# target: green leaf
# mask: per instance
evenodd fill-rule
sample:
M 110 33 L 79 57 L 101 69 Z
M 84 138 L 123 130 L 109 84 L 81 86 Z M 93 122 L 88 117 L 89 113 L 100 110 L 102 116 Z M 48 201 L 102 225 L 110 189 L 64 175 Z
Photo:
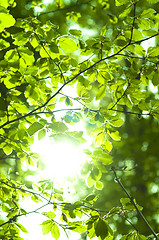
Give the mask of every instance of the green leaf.
M 51 230 L 51 233 L 52 237 L 56 239 L 57 240 L 60 236 L 59 228 L 58 227 L 56 223 L 54 222 L 53 222 Z
M 140 17 L 145 18 L 149 18 L 153 16 L 155 16 L 153 15 L 157 12 L 153 9 L 151 8 L 149 8 L 145 10 L 141 13 Z
M 103 188 L 103 183 L 101 181 L 97 181 L 95 184 L 95 188 L 99 190 L 102 190 Z
M 73 106 L 73 104 L 71 100 L 69 100 L 71 99 L 67 97 L 65 100 L 66 106 Z
M 143 36 L 140 30 L 137 29 L 133 29 L 133 33 L 132 40 L 137 41 L 139 41 L 143 39 Z M 125 31 L 125 36 L 130 39 L 131 35 L 131 31 Z
M 59 40 L 59 45 L 64 51 L 69 52 L 73 52 L 77 50 L 77 45 L 76 44 L 72 39 L 68 38 L 61 37 Z
M 124 36 L 120 36 L 115 40 L 115 44 L 122 47 L 126 45 L 127 43 L 126 38 Z
M 121 198 L 120 201 L 122 204 L 124 208 L 124 209 L 129 210 L 136 210 L 135 206 L 133 205 L 129 198 Z M 136 202 L 134 198 L 133 200 L 134 202 L 137 207 L 141 212 L 143 208 L 144 207 L 139 206 Z
M 1 6 L 4 6 L 2 7 L 7 8 L 9 6 L 8 1 L 9 0 L 4 0 L 0 2 Z
M 93 72 L 89 75 L 88 79 L 90 82 L 94 82 L 96 80 L 97 76 L 96 72 L 95 71 Z
M 142 32 L 145 36 L 149 37 L 154 35 L 158 33 L 154 30 L 149 29 L 147 30 L 143 30 Z M 139 46 L 139 45 L 138 44 L 138 46 Z
M 98 100 L 104 97 L 105 96 L 106 86 L 101 86 L 97 92 L 96 93 L 96 100 Z
M 95 226 L 95 230 L 96 236 L 101 238 L 101 240 L 103 240 L 107 237 L 109 232 L 108 229 L 108 225 L 107 221 L 101 219 L 100 218 Z
M 123 210 L 122 209 L 121 207 L 113 207 L 108 213 L 108 214 L 106 215 L 111 216 L 115 214 L 119 213 Z
M 152 82 L 154 86 L 158 86 L 159 82 L 159 75 L 158 71 L 155 71 L 152 79 Z
M 56 215 L 54 212 L 50 211 L 45 214 L 51 219 L 52 219 L 57 216 Z
M 67 223 L 68 223 L 68 220 L 65 214 L 63 213 L 62 212 L 60 219 L 62 222 Z
M 88 187 L 92 187 L 94 185 L 95 181 L 92 177 L 91 174 L 89 174 L 86 181 L 88 186 Z
M 15 24 L 15 20 L 12 15 L 8 14 L 9 13 L 4 13 L 0 12 L 0 32 L 1 32 L 5 29 L 3 28 L 7 28 L 14 25 Z
M 52 130 L 56 132 L 62 132 L 62 133 L 68 130 L 68 127 L 62 122 L 55 122 L 49 125 Z
M 121 137 L 119 136 L 119 132 L 117 131 L 111 131 L 107 130 L 108 133 L 111 137 L 113 139 L 116 141 L 120 141 Z
M 143 56 L 144 56 L 146 51 L 145 50 L 141 45 L 136 45 L 135 47 L 135 51 L 138 55 Z
M 28 49 L 23 46 L 24 47 L 18 47 L 18 52 L 19 54 L 27 65 L 32 65 L 34 62 L 35 61 L 33 53 Z
M 147 53 L 148 53 L 148 57 L 155 57 L 159 55 L 159 47 L 149 47 Z
M 154 115 L 154 118 L 158 120 L 159 118 L 159 107 L 157 108 L 155 108 L 152 112 L 153 117 Z
M 91 158 L 95 161 L 99 161 L 106 165 L 108 165 L 112 163 L 112 156 L 107 153 L 108 152 L 103 151 L 99 148 L 98 147 L 95 151 L 94 149 L 92 156 L 91 154 Z
M 39 131 L 38 134 L 38 140 L 39 140 L 43 139 L 46 135 L 46 129 L 43 129 Z
M 87 201 L 91 201 L 95 199 L 96 197 L 96 195 L 95 194 L 91 194 L 87 196 L 85 200 Z
M 109 21 L 114 24 L 116 24 L 118 21 L 118 17 L 117 19 L 116 15 L 112 14 L 107 14 L 109 18 Z
M 98 71 L 97 80 L 98 82 L 102 84 L 106 84 L 108 80 L 112 79 L 111 78 L 110 74 L 106 71 L 100 71 L 99 73 Z
M 147 30 L 147 31 L 142 31 L 142 32 L 145 36 L 149 33 L 148 32 L 149 29 L 155 27 L 155 25 L 152 20 L 148 19 L 140 19 L 138 23 L 138 25 L 141 29 L 146 30 Z M 154 32 L 153 36 L 155 34 Z
M 138 233 L 138 234 L 135 240 L 147 240 L 147 237 L 143 235 Z
M 101 146 L 103 144 L 105 137 L 105 133 L 104 132 L 100 132 L 96 137 L 95 142 L 95 146 Z
M 47 221 L 43 221 L 42 226 L 42 231 L 43 235 L 47 234 L 51 231 L 53 223 L 52 220 L 45 220 Z
M 143 39 L 143 36 L 140 30 L 136 29 L 133 29 L 133 35 L 132 40 L 137 41 L 141 41 L 139 40 Z
M 59 49 L 55 42 L 52 42 L 49 46 L 50 50 L 54 53 L 59 53 Z
M 4 146 L 3 149 L 3 150 L 6 155 L 10 155 L 12 153 L 13 149 L 14 148 L 10 145 L 8 144 Z
M 29 36 L 30 38 L 31 33 L 26 33 L 22 31 L 23 32 L 20 32 L 13 34 L 13 38 L 17 40 L 14 41 L 14 44 L 19 46 L 22 45 L 23 45 L 28 42 Z
M 139 109 L 146 111 L 149 111 L 150 109 L 149 104 L 144 101 L 141 101 L 138 105 Z
M 87 231 L 86 230 L 85 226 L 83 226 L 81 221 L 78 221 L 74 222 L 69 222 L 66 228 L 73 231 L 80 233 Z
M 71 34 L 77 37 L 81 37 L 82 35 L 82 31 L 80 30 L 75 29 L 71 29 L 69 30 L 70 34 Z
M 103 36 L 106 34 L 107 29 L 107 25 L 106 25 L 103 27 L 102 28 L 100 35 Z
M 2 98 L 0 96 L 0 110 L 2 111 L 6 111 L 6 106 L 7 108 L 6 104 L 6 101 Z
M 123 12 L 118 16 L 121 18 L 123 18 L 129 15 L 132 9 L 131 5 L 128 5 L 127 8 L 125 8 Z
M 43 128 L 44 127 L 41 123 L 37 122 L 34 122 L 27 130 L 28 134 L 31 136 L 39 130 Z
M 159 99 L 158 99 L 151 101 L 151 106 L 154 108 L 159 107 Z
M 112 150 L 112 146 L 113 147 L 111 142 L 107 140 L 104 142 L 104 146 L 106 150 L 110 152 Z
M 7 48 L 10 46 L 10 45 L 11 44 L 6 41 L 2 39 L 0 39 L 0 50 Z
M 28 233 L 28 232 L 24 226 L 19 223 L 16 223 L 16 227 L 17 225 L 18 227 L 22 232 L 27 233 Z
M 117 119 L 115 120 L 110 121 L 112 120 L 109 121 L 109 122 L 112 126 L 117 127 L 119 127 L 123 125 L 124 121 L 121 119 Z

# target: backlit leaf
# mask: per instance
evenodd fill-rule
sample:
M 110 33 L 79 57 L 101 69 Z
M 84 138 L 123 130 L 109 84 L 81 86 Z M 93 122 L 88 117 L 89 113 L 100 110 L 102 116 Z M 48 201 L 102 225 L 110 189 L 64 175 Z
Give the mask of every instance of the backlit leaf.
M 46 135 L 46 129 L 43 129 L 39 131 L 38 134 L 38 140 L 39 140 L 43 139 Z
M 53 222 L 51 230 L 51 234 L 53 238 L 57 240 L 60 236 L 59 228 L 58 227 L 56 223 L 54 222 Z
M 131 210 L 136 210 L 135 206 L 134 205 L 129 198 L 121 198 L 120 201 L 122 204 L 124 208 L 124 209 Z M 135 200 L 134 198 L 133 200 L 134 202 L 137 207 L 141 212 L 143 208 L 143 207 L 138 205 Z
M 96 136 L 95 143 L 96 146 L 101 146 L 105 138 L 105 134 L 106 133 L 102 132 L 100 133 Z
M 121 119 L 116 119 L 118 120 L 113 120 L 111 121 L 110 119 L 109 123 L 114 126 L 117 127 L 119 127 L 123 125 L 124 121 Z
M 7 155 L 11 154 L 13 150 L 12 146 L 8 144 L 4 146 L 3 149 L 4 153 Z
M 42 225 L 42 231 L 43 235 L 47 234 L 51 231 L 53 223 L 52 220 L 47 220 L 43 222 Z
M 62 122 L 55 122 L 51 124 L 50 123 L 50 128 L 56 132 L 64 132 L 68 130 L 68 127 Z
M 1 32 L 5 29 L 3 28 L 7 28 L 14 25 L 15 24 L 15 20 L 12 15 L 11 15 L 7 13 L 0 12 L 0 32 Z
M 117 131 L 110 132 L 108 129 L 108 133 L 114 140 L 118 141 L 122 138 L 119 136 L 119 132 Z
M 148 49 L 148 56 L 150 57 L 154 57 L 159 55 L 159 47 L 151 47 L 149 48 Z
M 108 149 L 109 153 L 112 149 L 112 143 L 110 141 L 106 140 L 104 143 L 104 145 L 107 151 Z
M 92 187 L 94 185 L 95 181 L 92 177 L 91 174 L 89 174 L 86 181 L 88 186 L 88 187 Z
M 101 181 L 97 181 L 95 184 L 96 189 L 101 190 L 103 189 L 103 183 Z
M 61 37 L 59 40 L 59 45 L 64 51 L 69 52 L 73 52 L 77 50 L 77 45 L 76 44 L 72 39 L 68 38 Z
M 106 89 L 106 86 L 101 86 L 97 92 L 96 95 L 96 100 L 98 100 L 104 97 Z
M 50 211 L 45 214 L 51 219 L 52 219 L 57 216 L 56 215 L 54 212 Z
M 29 233 L 28 232 L 25 227 L 21 224 L 20 223 L 16 223 L 16 224 L 21 231 L 25 233 Z
M 28 134 L 31 136 L 39 130 L 43 128 L 44 127 L 41 123 L 37 122 L 34 122 L 27 130 Z

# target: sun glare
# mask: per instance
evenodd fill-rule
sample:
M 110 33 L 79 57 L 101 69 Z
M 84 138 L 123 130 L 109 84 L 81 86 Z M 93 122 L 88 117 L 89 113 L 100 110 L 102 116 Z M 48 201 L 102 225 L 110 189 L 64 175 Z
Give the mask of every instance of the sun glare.
M 42 177 L 50 179 L 58 183 L 58 184 L 62 184 L 65 180 L 68 177 L 75 176 L 80 170 L 80 168 L 82 164 L 85 160 L 85 156 L 82 152 L 82 150 L 80 147 L 76 147 L 72 144 L 68 142 L 55 143 L 50 140 L 49 138 L 45 138 L 45 139 L 40 141 L 36 141 L 34 145 L 33 146 L 32 150 L 36 152 L 40 155 L 43 166 L 44 164 L 44 169 L 40 174 Z

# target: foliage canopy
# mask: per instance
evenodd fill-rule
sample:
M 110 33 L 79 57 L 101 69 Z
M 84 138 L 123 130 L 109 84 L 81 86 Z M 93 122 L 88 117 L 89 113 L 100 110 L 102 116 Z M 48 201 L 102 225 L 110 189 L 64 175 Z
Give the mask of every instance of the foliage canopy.
M 0 108 L 0 199 L 2 216 L 0 218 L 0 239 L 21 239 L 20 231 L 27 233 L 27 229 L 21 223 L 21 216 L 39 213 L 47 218 L 42 223 L 42 231 L 44 235 L 50 233 L 54 239 L 59 239 L 61 228 L 67 235 L 67 231 L 74 231 L 81 234 L 81 239 L 92 238 L 96 237 L 101 240 L 117 237 L 121 239 L 138 239 L 157 238 L 158 209 L 151 215 L 153 208 L 148 213 L 145 209 L 146 219 L 144 215 L 144 205 L 150 204 L 144 202 L 145 196 L 150 197 L 151 205 L 158 207 L 158 203 L 149 195 L 144 195 L 143 186 L 150 190 L 156 185 L 156 197 L 159 190 L 156 184 L 158 174 L 157 150 L 154 146 L 152 151 L 148 147 L 151 137 L 154 145 L 158 143 L 159 98 L 158 91 L 159 77 L 158 60 L 159 52 L 158 39 L 159 17 L 158 11 L 159 5 L 158 0 L 119 0 L 73 1 L 57 0 L 46 6 L 39 0 L 33 1 L 0 0 L 0 7 Z M 49 133 L 55 142 L 62 138 L 79 144 L 85 142 L 83 131 L 71 131 L 70 126 L 78 123 L 83 120 L 85 121 L 85 131 L 92 136 L 92 148 L 86 149 L 85 154 L 91 159 L 83 165 L 82 173 L 90 190 L 90 194 L 86 197 L 73 203 L 67 202 L 63 199 L 63 192 L 53 187 L 52 182 L 46 179 L 32 184 L 24 178 L 33 172 L 23 170 L 22 162 L 32 165 L 37 164 L 39 157 L 37 153 L 31 152 L 30 148 L 34 141 L 35 134 L 38 134 L 38 140 L 42 139 Z M 42 204 L 33 211 L 26 211 L 21 204 L 21 199 L 27 199 Z M 127 186 L 134 194 L 137 189 L 143 193 L 141 198 L 135 200 L 128 192 L 118 176 L 127 177 Z M 104 182 L 107 180 L 111 182 L 107 192 L 103 192 L 103 196 L 107 193 L 107 203 L 104 198 L 97 200 L 97 190 L 104 191 Z M 119 193 L 121 206 L 111 206 L 111 197 L 116 198 Z M 149 180 L 145 179 L 146 185 L 142 184 L 141 176 L 146 171 L 150 172 Z M 118 182 L 117 193 L 112 193 L 111 187 L 114 183 L 113 178 Z M 116 228 L 121 226 L 120 219 L 124 219 L 128 224 L 122 223 L 123 228 L 121 232 Z M 51 206 L 51 211 L 43 212 L 44 206 Z M 70 95 L 65 94 L 65 90 L 70 87 Z M 65 108 L 59 108 L 61 102 L 65 103 Z M 136 179 L 129 171 L 136 172 Z M 144 224 L 140 225 L 139 215 Z M 143 207 L 137 204 L 138 200 Z M 63 117 L 58 117 L 59 112 Z M 127 196 L 124 199 L 124 191 Z M 148 131 L 151 126 L 152 132 Z M 127 160 L 125 165 L 123 159 Z M 134 169 L 136 162 L 138 166 Z M 138 184 L 142 185 L 140 190 Z M 116 159 L 121 159 L 118 163 Z

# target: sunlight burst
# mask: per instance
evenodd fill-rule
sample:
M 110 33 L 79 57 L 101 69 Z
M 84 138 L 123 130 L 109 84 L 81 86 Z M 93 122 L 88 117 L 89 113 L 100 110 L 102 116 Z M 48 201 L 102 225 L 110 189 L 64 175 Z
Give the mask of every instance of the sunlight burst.
M 41 176 L 55 181 L 60 184 L 62 184 L 67 177 L 75 176 L 75 175 L 79 173 L 80 169 L 80 167 L 85 160 L 85 156 L 82 152 L 82 150 L 80 147 L 76 147 L 72 144 L 68 142 L 55 143 L 50 140 L 49 138 L 45 138 L 45 139 L 40 141 L 36 141 L 34 145 L 33 146 L 32 150 L 38 153 L 40 156 L 42 160 L 42 164 L 44 165 L 44 169 L 45 170 L 40 173 Z

